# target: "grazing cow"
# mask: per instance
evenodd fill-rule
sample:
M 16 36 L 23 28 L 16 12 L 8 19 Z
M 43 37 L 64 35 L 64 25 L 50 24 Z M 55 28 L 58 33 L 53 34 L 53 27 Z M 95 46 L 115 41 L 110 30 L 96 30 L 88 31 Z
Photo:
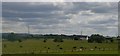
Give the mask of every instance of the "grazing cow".
M 82 49 L 79 50 L 82 51 Z
M 92 51 L 95 49 L 90 49 Z

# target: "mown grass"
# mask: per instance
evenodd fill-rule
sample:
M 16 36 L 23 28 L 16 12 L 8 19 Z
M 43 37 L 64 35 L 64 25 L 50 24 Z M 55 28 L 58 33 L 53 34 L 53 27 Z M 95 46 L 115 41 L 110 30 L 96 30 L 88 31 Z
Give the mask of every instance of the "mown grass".
M 3 46 L 2 44 L 3 48 L 2 47 L 3 51 L 2 49 L 3 54 L 117 54 L 118 52 L 118 44 L 116 40 L 114 43 L 88 43 L 88 42 L 84 40 L 80 41 L 80 40 L 77 41 L 68 39 L 64 39 L 64 42 L 58 43 L 60 42 L 53 42 L 53 39 L 48 39 L 47 42 L 43 42 L 43 39 L 37 39 L 39 40 L 33 39 L 27 39 L 29 40 L 25 40 L 21 42 L 20 43 L 16 41 L 17 42 L 3 41 Z M 82 47 L 87 48 L 83 50 L 81 51 L 80 51 L 80 47 Z M 76 47 L 74 50 L 73 47 Z M 95 50 L 90 50 L 90 49 L 94 49 Z M 5 48 L 4 46 L 5 44 L 6 46 Z M 94 47 L 97 46 L 97 48 Z M 59 49 L 62 48 L 64 49 Z

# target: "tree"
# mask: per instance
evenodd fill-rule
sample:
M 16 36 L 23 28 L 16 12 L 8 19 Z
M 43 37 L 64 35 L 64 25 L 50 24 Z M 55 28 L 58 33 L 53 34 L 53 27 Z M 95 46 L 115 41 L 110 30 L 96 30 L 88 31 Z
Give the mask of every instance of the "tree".
M 109 41 L 112 43 L 115 41 L 112 39 Z
M 97 42 L 98 43 L 102 43 L 105 39 L 105 37 L 101 35 L 97 34 L 92 34 L 88 40 L 89 43 Z
M 61 38 L 56 38 L 52 41 L 57 42 L 63 42 L 63 39 Z
M 79 40 L 79 38 L 78 37 L 74 37 L 74 40 Z
M 88 43 L 93 43 L 95 41 L 92 39 L 88 39 Z
M 8 41 L 12 41 L 12 42 L 16 40 L 15 37 L 15 33 L 13 32 L 11 32 L 9 36 L 10 36 L 8 39 Z

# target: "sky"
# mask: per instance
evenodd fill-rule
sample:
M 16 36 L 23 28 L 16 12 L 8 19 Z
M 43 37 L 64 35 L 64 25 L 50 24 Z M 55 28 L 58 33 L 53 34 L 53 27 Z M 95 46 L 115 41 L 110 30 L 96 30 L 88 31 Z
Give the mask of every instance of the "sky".
M 119 2 L 119 0 L 0 0 L 0 1 L 7 2 Z
M 118 3 L 116 2 L 3 2 L 2 5 L 2 32 L 6 33 L 7 32 L 23 33 L 27 33 L 28 31 L 28 27 L 29 25 L 29 29 L 30 33 L 39 34 L 81 34 L 81 30 L 82 32 L 82 34 L 86 35 L 97 34 L 108 35 L 112 36 L 116 36 L 118 32 Z

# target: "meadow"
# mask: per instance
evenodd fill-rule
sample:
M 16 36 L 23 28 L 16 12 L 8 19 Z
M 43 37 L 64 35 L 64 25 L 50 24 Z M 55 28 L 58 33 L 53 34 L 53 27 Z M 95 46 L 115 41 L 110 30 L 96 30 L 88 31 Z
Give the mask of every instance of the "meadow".
M 13 42 L 7 41 L 8 40 L 2 42 L 2 53 L 5 54 L 118 54 L 118 45 L 117 41 L 115 41 L 112 43 L 89 43 L 85 40 L 78 40 L 64 39 L 64 42 L 53 42 L 53 39 L 49 39 L 45 42 L 44 43 L 44 39 L 28 39 L 26 40 L 22 40 L 22 42 L 18 42 L 18 41 Z

